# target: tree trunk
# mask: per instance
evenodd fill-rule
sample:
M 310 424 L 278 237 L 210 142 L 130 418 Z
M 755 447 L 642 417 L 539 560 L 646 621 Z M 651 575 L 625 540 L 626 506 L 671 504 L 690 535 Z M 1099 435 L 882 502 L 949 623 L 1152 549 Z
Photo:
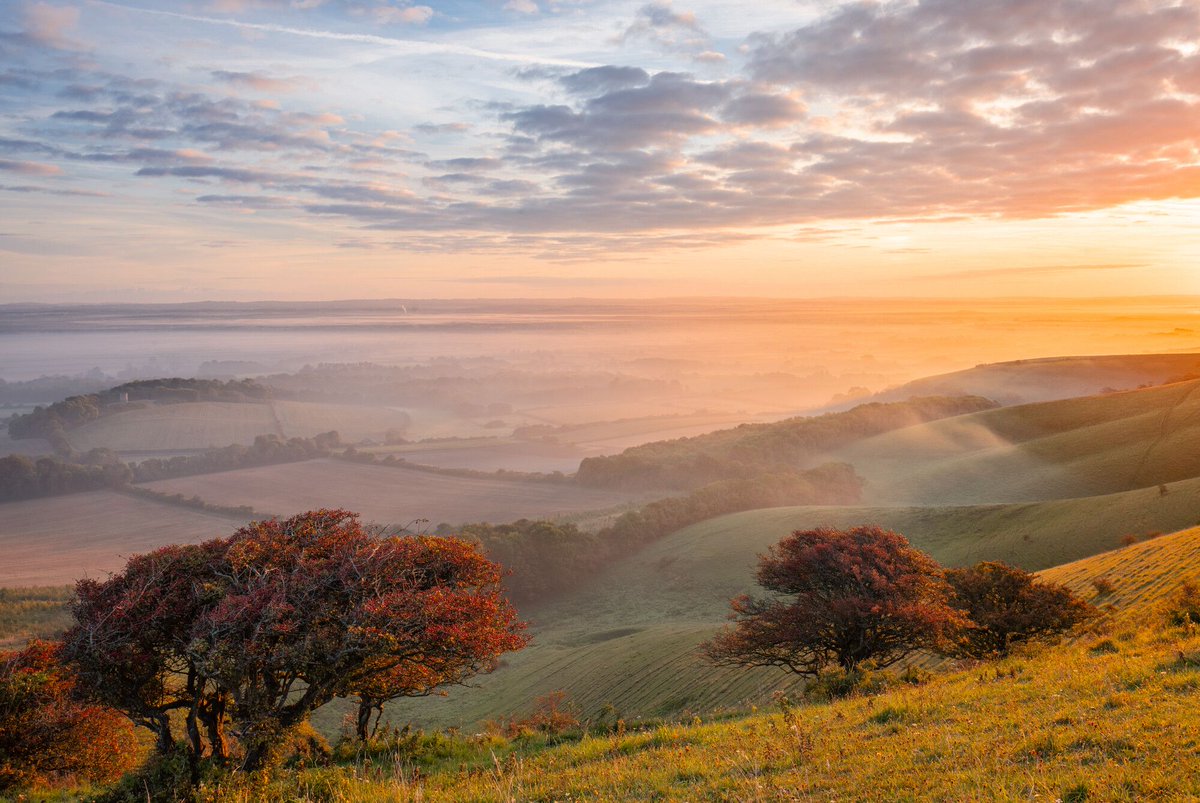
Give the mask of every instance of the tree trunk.
M 174 750 L 175 742 L 171 730 L 169 716 L 167 713 L 163 712 L 156 715 L 153 720 L 155 724 L 153 729 L 157 736 L 156 745 L 156 750 L 161 754 L 165 755 L 170 753 Z
M 356 735 L 360 742 L 367 742 L 370 736 L 370 721 L 374 706 L 369 698 L 364 697 L 360 697 L 356 725 Z
M 213 758 L 222 766 L 227 764 L 230 756 L 228 739 L 224 730 L 224 724 L 227 702 L 224 693 L 217 693 L 210 696 L 203 701 L 200 710 L 200 718 L 204 722 Z

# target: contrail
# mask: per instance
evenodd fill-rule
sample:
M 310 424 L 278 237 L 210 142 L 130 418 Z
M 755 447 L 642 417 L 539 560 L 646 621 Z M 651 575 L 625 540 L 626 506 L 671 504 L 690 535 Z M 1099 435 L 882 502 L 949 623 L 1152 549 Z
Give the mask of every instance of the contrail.
M 402 50 L 410 55 L 441 54 L 459 55 L 498 61 L 578 68 L 587 68 L 600 66 L 595 63 L 522 54 L 507 53 L 485 50 L 462 45 L 387 37 L 370 34 L 357 34 L 297 28 L 272 24 L 242 22 L 235 20 L 199 16 L 155 9 L 138 8 L 100 0 L 91 0 L 91 4 L 131 12 L 175 18 L 194 22 L 289 35 L 383 46 Z

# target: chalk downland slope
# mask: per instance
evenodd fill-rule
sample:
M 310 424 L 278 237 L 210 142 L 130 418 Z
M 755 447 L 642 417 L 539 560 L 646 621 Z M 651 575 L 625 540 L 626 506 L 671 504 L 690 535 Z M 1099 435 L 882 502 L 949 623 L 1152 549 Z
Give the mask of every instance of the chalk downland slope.
M 1114 617 L 1064 644 L 1033 647 L 1001 661 L 947 668 L 920 685 L 896 684 L 883 693 L 822 704 L 793 703 L 783 715 L 776 707 L 734 719 L 639 727 L 637 723 L 522 754 L 520 760 L 494 761 L 485 771 L 462 772 L 458 755 L 419 780 L 376 782 L 350 767 L 314 771 L 286 783 L 336 789 L 344 799 L 434 799 L 447 801 L 562 800 L 586 799 L 684 801 L 757 800 L 929 800 L 1193 800 L 1200 797 L 1200 716 L 1200 636 L 1194 629 L 1167 626 L 1161 608 L 1188 578 L 1196 579 L 1200 529 L 1193 529 L 1046 572 L 1048 577 L 1075 585 L 1086 597 L 1097 597 L 1091 580 L 1114 575 L 1137 580 L 1094 602 L 1117 605 Z M 493 742 L 481 742 L 483 757 Z
M 1200 379 L 1128 392 L 995 409 L 909 427 L 853 443 L 829 456 L 851 463 L 867 481 L 866 500 L 876 504 L 973 504 L 1043 500 L 1105 494 L 1175 482 L 1200 476 Z
M 569 597 L 521 612 L 532 622 L 533 645 L 507 659 L 504 668 L 478 681 L 478 688 L 454 689 L 449 696 L 390 705 L 392 719 L 430 726 L 467 726 L 528 708 L 536 697 L 563 689 L 587 716 L 597 716 L 607 704 L 629 719 L 744 707 L 769 701 L 774 690 L 796 688 L 795 678 L 780 670 L 735 670 L 710 667 L 697 656 L 695 648 L 725 622 L 730 597 L 757 590 L 752 577 L 756 556 L 792 530 L 824 526 L 845 527 L 875 523 L 904 533 L 914 544 L 948 565 L 968 565 L 981 560 L 1003 560 L 1035 571 L 1116 548 L 1132 522 L 1140 523 L 1135 532 L 1174 531 L 1200 521 L 1200 479 L 1182 484 L 1164 498 L 1153 488 L 1104 497 L 1026 504 L 967 507 L 867 508 L 797 507 L 759 510 L 720 517 L 680 530 L 614 566 Z M 327 711 L 323 724 L 330 725 L 334 714 Z

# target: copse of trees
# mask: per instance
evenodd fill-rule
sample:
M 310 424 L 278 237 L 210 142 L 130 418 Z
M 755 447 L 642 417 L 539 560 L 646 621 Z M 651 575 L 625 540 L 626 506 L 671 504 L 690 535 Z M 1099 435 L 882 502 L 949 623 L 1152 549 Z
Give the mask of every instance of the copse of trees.
M 501 654 L 525 645 L 523 627 L 500 590 L 500 569 L 468 542 L 453 538 L 382 536 L 361 527 L 357 515 L 343 510 L 317 510 L 286 519 L 252 523 L 228 537 L 198 545 L 166 547 L 131 559 L 124 570 L 105 581 L 81 580 L 71 610 L 76 624 L 65 635 L 64 656 L 78 672 L 81 687 L 99 702 L 124 712 L 131 720 L 153 732 L 159 752 L 168 753 L 176 747 L 170 714 L 179 710 L 185 719 L 185 747 L 194 766 L 205 755 L 226 766 L 235 756 L 228 733 L 234 732 L 241 749 L 240 768 L 251 770 L 271 765 L 282 742 L 320 706 L 339 696 L 360 698 L 360 723 L 394 697 L 417 695 L 491 669 Z
M 997 403 L 979 396 L 914 398 L 904 402 L 864 404 L 845 412 L 798 418 L 767 424 L 750 424 L 695 437 L 656 442 L 630 448 L 617 455 L 584 458 L 575 477 L 584 486 L 642 490 L 648 488 L 687 490 L 725 479 L 747 479 L 766 473 L 795 470 L 809 460 L 859 439 L 922 422 L 994 408 Z

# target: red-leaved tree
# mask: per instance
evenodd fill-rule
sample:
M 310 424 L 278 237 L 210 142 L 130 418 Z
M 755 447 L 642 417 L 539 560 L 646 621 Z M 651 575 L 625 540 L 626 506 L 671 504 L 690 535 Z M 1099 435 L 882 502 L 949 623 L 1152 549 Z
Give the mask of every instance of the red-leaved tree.
M 193 547 L 173 547 L 131 560 L 125 571 L 104 583 L 81 583 L 74 611 L 77 624 L 67 635 L 68 650 L 95 695 L 157 733 L 160 750 L 170 749 L 173 740 L 167 715 L 173 708 L 187 711 L 187 738 L 193 759 L 205 753 L 204 724 L 210 753 L 220 760 L 230 756 L 223 734 L 226 718 L 243 749 L 241 767 L 254 770 L 269 763 L 277 747 L 320 706 L 339 696 L 363 696 L 375 709 L 394 696 L 425 691 L 490 669 L 502 653 L 522 647 L 528 639 L 500 588 L 501 569 L 482 556 L 474 545 L 450 537 L 383 537 L 361 526 L 357 515 L 343 510 L 316 510 L 287 519 L 251 523 L 228 538 Z
M 890 665 L 918 649 L 935 646 L 963 622 L 960 614 L 945 602 L 948 590 L 939 565 L 933 559 L 912 547 L 902 535 L 873 526 L 841 530 L 826 528 L 793 532 L 760 557 L 755 580 L 776 596 L 757 598 L 744 595 L 732 600 L 734 624 L 703 646 L 708 659 L 720 665 L 779 666 L 802 675 L 815 676 L 832 664 L 850 672 L 869 660 L 879 668 Z
M 1098 611 L 1064 586 L 1040 580 L 1033 574 L 1001 562 L 982 562 L 971 567 L 947 570 L 946 577 L 952 589 L 951 603 L 965 613 L 970 621 L 956 635 L 947 652 L 958 657 L 985 658 L 1003 656 L 1015 645 L 1061 634 L 1098 615 Z
M 62 663 L 59 644 L 33 640 L 23 650 L 0 653 L 0 793 L 16 788 L 44 785 L 63 780 L 112 781 L 131 768 L 137 759 L 137 744 L 130 721 L 118 711 L 78 700 L 74 695 L 76 678 L 70 668 Z

